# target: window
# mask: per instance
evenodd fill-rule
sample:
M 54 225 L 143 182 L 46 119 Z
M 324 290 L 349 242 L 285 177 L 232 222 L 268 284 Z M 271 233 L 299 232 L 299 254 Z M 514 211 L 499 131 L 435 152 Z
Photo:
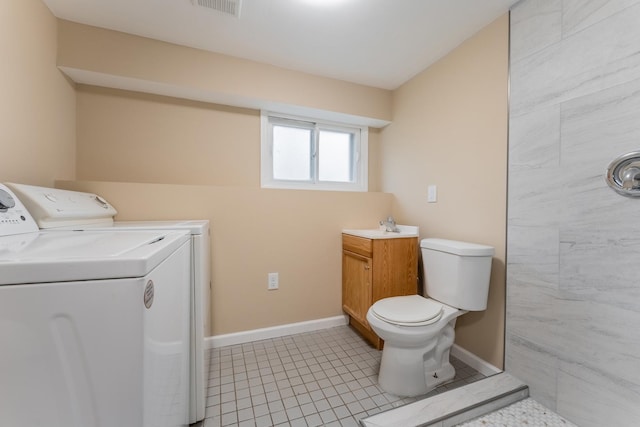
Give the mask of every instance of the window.
M 262 112 L 262 136 L 261 185 L 265 188 L 311 189 L 353 191 L 367 191 L 367 145 L 368 129 L 289 116 L 278 115 Z

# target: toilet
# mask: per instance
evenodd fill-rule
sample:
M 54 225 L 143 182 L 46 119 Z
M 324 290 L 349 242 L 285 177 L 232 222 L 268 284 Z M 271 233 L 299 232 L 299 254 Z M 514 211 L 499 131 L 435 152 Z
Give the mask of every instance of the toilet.
M 456 372 L 449 360 L 449 353 L 455 337 L 454 327 L 457 318 L 469 311 L 481 311 L 486 310 L 492 258 L 495 249 L 489 246 L 449 240 L 430 238 L 420 242 L 425 279 L 423 294 L 385 298 L 374 303 L 367 312 L 366 319 L 375 333 L 385 341 L 378 378 L 379 386 L 385 391 L 391 394 L 410 397 L 426 394 L 437 386 L 452 380 Z

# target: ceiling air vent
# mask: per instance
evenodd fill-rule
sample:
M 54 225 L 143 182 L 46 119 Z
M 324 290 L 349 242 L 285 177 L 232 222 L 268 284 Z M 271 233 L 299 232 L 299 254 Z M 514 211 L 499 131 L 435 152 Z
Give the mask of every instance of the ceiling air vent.
M 192 3 L 195 5 L 212 9 L 221 12 L 225 14 L 234 16 L 239 18 L 242 0 L 192 0 Z

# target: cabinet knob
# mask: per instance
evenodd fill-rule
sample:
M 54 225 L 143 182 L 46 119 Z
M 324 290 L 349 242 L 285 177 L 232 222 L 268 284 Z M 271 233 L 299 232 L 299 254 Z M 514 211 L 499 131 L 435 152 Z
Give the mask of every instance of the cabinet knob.
M 370 268 L 370 266 L 369 265 L 365 265 L 364 268 L 365 270 L 369 270 Z

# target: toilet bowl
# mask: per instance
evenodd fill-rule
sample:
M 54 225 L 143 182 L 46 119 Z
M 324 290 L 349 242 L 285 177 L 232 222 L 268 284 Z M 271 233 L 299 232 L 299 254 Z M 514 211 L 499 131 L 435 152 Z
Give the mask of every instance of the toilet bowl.
M 378 380 L 380 387 L 387 392 L 399 396 L 416 396 L 425 394 L 437 386 L 453 379 L 455 371 L 449 362 L 449 351 L 454 339 L 453 330 L 456 318 L 466 312 L 417 295 L 382 299 L 374 304 L 367 313 L 367 321 L 379 337 L 385 341 Z M 429 312 L 406 309 L 421 307 L 438 312 L 432 319 L 424 320 L 424 314 Z M 415 320 L 411 319 L 412 312 L 415 316 Z M 391 310 L 388 303 L 394 306 Z M 398 316 L 391 314 L 396 312 Z M 427 360 L 432 362 L 427 364 Z
M 426 394 L 437 386 L 452 380 L 455 375 L 455 370 L 449 361 L 449 353 L 455 337 L 454 327 L 457 318 L 471 310 L 485 310 L 487 301 L 491 261 L 494 249 L 488 246 L 438 239 L 423 239 L 421 245 L 425 274 L 425 296 L 413 295 L 392 297 L 379 300 L 371 306 L 367 313 L 366 319 L 375 333 L 385 341 L 378 378 L 379 385 L 386 392 L 400 396 L 416 396 Z

